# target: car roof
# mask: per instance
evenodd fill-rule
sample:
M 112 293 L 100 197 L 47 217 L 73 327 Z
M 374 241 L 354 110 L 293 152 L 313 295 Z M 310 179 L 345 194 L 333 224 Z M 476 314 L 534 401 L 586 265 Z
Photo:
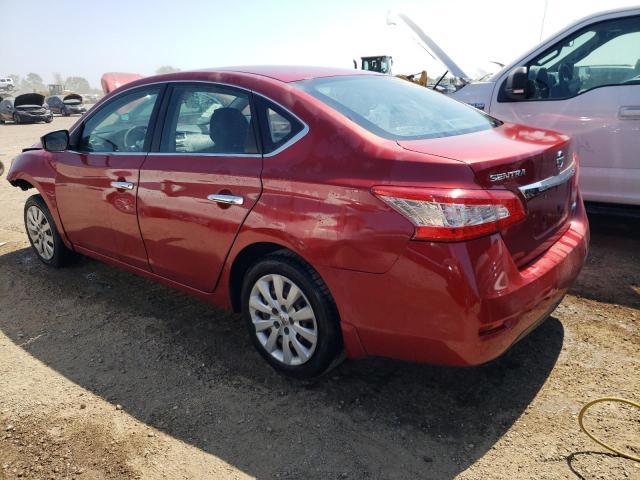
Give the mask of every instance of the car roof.
M 324 77 L 354 75 L 381 75 L 375 72 L 343 68 L 312 66 L 280 65 L 255 65 L 253 66 L 241 66 L 225 67 L 197 70 L 195 72 L 222 73 L 239 73 L 262 76 L 287 83 L 314 78 Z M 187 72 L 178 72 L 181 73 L 189 73 Z

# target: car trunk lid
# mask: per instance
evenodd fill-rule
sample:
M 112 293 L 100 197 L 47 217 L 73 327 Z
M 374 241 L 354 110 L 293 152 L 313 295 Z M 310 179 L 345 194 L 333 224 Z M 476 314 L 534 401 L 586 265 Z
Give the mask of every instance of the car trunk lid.
M 569 138 L 558 133 L 515 125 L 505 124 L 500 127 L 460 136 L 421 140 L 405 140 L 397 142 L 405 149 L 465 162 L 474 171 L 478 184 L 485 189 L 507 189 L 517 193 L 525 206 L 527 214 L 525 219 L 500 232 L 516 264 L 522 266 L 530 262 L 552 245 L 564 231 L 573 204 L 573 153 L 570 149 Z

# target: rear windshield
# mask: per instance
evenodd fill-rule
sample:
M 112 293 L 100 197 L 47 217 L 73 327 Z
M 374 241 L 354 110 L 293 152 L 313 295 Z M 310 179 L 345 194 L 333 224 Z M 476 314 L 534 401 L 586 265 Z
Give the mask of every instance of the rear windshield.
M 425 139 L 460 135 L 489 129 L 498 126 L 501 122 L 471 107 L 424 87 L 416 85 L 408 81 L 389 76 L 372 76 L 358 75 L 320 78 L 295 82 L 298 87 L 325 103 L 361 126 L 381 137 L 397 140 Z

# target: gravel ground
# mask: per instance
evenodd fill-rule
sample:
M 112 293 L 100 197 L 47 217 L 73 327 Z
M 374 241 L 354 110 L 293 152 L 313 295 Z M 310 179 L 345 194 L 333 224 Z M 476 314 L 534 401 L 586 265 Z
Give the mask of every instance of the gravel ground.
M 435 479 L 640 479 L 640 464 L 607 453 L 578 430 L 577 413 L 587 400 L 609 395 L 640 399 L 640 225 L 607 218 L 592 218 L 592 241 L 589 259 L 575 287 L 549 319 L 501 358 L 480 368 L 460 369 L 408 364 L 382 359 L 347 362 L 316 382 L 300 383 L 276 375 L 253 350 L 238 317 L 151 282 L 86 258 L 63 270 L 48 269 L 30 252 L 22 224 L 22 207 L 30 193 L 14 189 L 2 178 L 0 182 L 0 479 L 33 478 L 123 479 L 128 478 Z M 636 413 L 604 405 L 587 419 L 594 429 L 639 455 L 640 421 Z M 0 159 L 6 166 L 17 153 L 47 131 L 67 127 L 75 120 L 56 116 L 53 125 L 0 125 Z

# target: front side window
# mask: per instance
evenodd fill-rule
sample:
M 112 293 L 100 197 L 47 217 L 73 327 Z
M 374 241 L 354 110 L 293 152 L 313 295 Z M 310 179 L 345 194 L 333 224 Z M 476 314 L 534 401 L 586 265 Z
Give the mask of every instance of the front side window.
M 77 150 L 83 152 L 107 153 L 120 152 L 141 152 L 146 151 L 146 143 L 150 120 L 160 91 L 160 87 L 152 87 L 121 95 L 110 101 L 87 120 L 83 127 Z
M 424 139 L 460 135 L 490 129 L 501 124 L 499 121 L 471 107 L 421 86 L 394 77 L 359 75 L 321 78 L 296 82 L 298 86 L 308 93 L 322 101 L 362 127 L 381 137 L 396 140 Z
M 601 86 L 627 85 L 640 83 L 640 16 L 601 22 L 573 34 L 535 58 L 528 64 L 529 100 L 563 99 L 572 97 Z
M 178 86 L 173 89 L 167 113 L 167 117 L 161 140 L 160 151 L 167 153 L 191 153 L 244 154 L 257 153 L 256 143 L 253 131 L 250 98 L 248 93 L 221 87 L 209 86 Z

